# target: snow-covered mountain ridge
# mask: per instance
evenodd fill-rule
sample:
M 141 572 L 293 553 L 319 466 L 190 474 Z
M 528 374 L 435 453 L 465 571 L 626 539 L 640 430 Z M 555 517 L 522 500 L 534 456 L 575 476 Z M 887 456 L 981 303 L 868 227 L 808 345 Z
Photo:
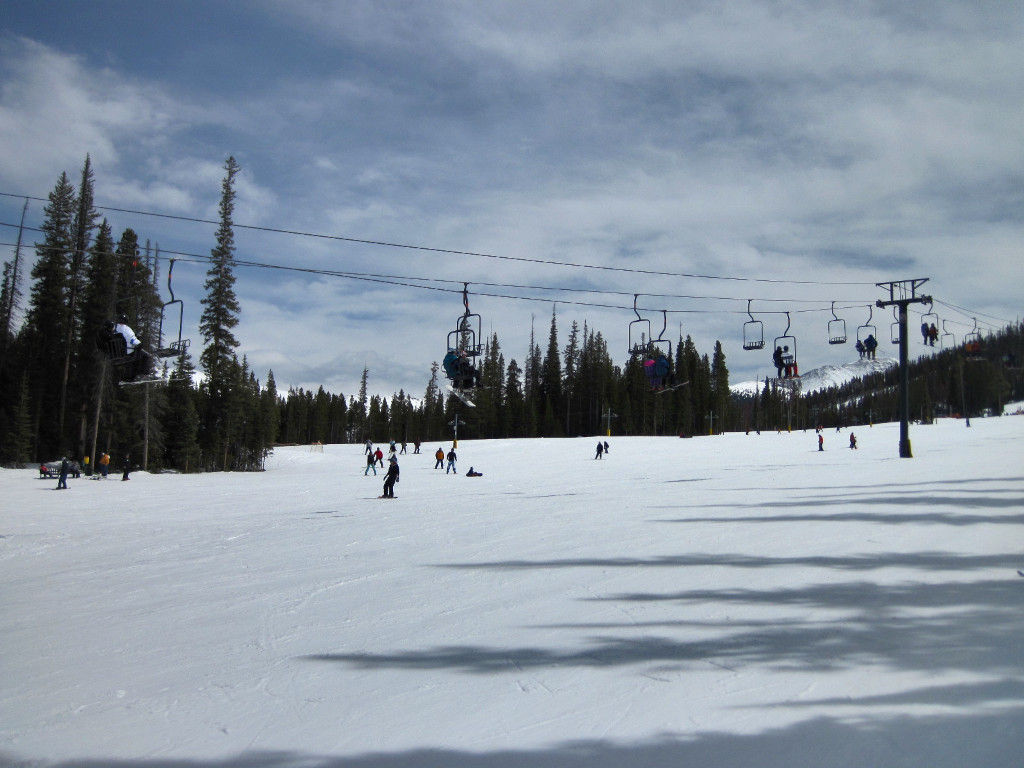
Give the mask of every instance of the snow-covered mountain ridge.
M 813 392 L 835 386 L 841 386 L 854 380 L 871 374 L 882 373 L 898 365 L 898 359 L 887 357 L 873 359 L 860 359 L 841 366 L 827 365 L 812 369 L 801 375 L 801 393 Z M 747 396 L 759 393 L 763 388 L 763 381 L 749 381 L 731 385 L 730 389 L 736 395 Z

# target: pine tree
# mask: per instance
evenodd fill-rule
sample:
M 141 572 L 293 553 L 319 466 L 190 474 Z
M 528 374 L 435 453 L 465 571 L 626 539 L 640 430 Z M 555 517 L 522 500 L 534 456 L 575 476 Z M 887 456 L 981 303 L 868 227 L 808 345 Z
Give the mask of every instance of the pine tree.
M 277 392 L 275 379 L 272 371 L 268 371 L 266 388 L 261 392 L 260 414 L 261 424 L 265 444 L 270 446 L 277 442 L 280 430 L 281 410 L 280 399 Z
M 73 240 L 70 256 L 69 291 L 65 325 L 64 361 L 61 383 L 58 414 L 58 431 L 64 435 L 65 419 L 67 407 L 69 377 L 72 372 L 73 353 L 76 347 L 76 334 L 78 330 L 78 300 L 82 288 L 83 268 L 93 232 L 99 215 L 94 206 L 93 177 L 90 158 L 87 154 L 84 164 L 72 228 Z
M 80 362 L 78 377 L 84 418 L 89 420 L 88 441 L 81 451 L 89 457 L 94 466 L 97 458 L 97 443 L 105 393 L 111 384 L 107 358 L 97 352 L 95 335 L 113 319 L 116 300 L 115 248 L 110 224 L 104 219 L 100 225 L 87 262 L 80 311 L 82 330 L 78 344 L 77 356 Z
M 222 184 L 222 193 L 219 207 L 220 221 L 216 236 L 216 244 L 211 253 L 211 264 L 204 287 L 206 295 L 202 301 L 204 308 L 200 321 L 200 329 L 206 345 L 200 357 L 200 363 L 206 375 L 203 386 L 205 397 L 202 411 L 204 434 L 202 442 L 207 463 L 214 467 L 227 465 L 229 458 L 229 444 L 232 420 L 238 416 L 232 386 L 242 386 L 237 375 L 239 367 L 234 349 L 239 345 L 233 334 L 233 328 L 237 325 L 240 308 L 234 290 L 234 253 L 233 216 L 235 195 L 234 182 L 240 168 L 233 157 L 229 157 L 225 165 L 226 174 Z
M 6 353 L 8 348 L 15 336 L 15 318 L 21 307 L 21 300 L 23 296 L 21 288 L 21 277 L 22 273 L 21 254 L 25 217 L 28 209 L 29 202 L 26 197 L 21 217 L 13 261 L 4 263 L 2 295 L 0 293 L 0 360 L 6 360 Z
M 66 174 L 62 173 L 44 209 L 43 242 L 36 244 L 37 260 L 31 272 L 33 283 L 30 294 L 28 312 L 22 332 L 29 353 L 27 369 L 33 423 L 38 425 L 33 446 L 39 455 L 57 455 L 65 450 L 65 435 L 60 432 L 53 404 L 59 402 L 67 334 L 67 301 L 69 293 L 69 265 L 74 242 L 72 227 L 75 209 L 75 191 Z
M 522 372 L 516 360 L 512 358 L 508 365 L 505 380 L 505 406 L 503 410 L 503 437 L 522 437 L 527 435 L 527 428 L 522 377 Z
M 425 391 L 423 409 L 423 427 L 422 440 L 428 440 L 439 439 L 444 433 L 444 401 L 438 382 L 439 365 L 435 360 L 431 367 L 431 376 Z
M 211 265 L 204 287 L 206 295 L 202 302 L 204 309 L 200 321 L 200 329 L 206 345 L 199 361 L 209 380 L 216 382 L 223 368 L 231 362 L 238 343 L 233 334 L 233 329 L 237 326 L 240 309 L 235 293 L 233 214 L 235 197 L 234 182 L 240 168 L 233 157 L 229 157 L 225 165 L 226 174 L 222 184 L 222 192 L 219 208 L 220 223 L 216 236 L 216 245 L 211 252 Z
M 543 407 L 542 372 L 542 355 L 540 347 L 535 342 L 534 326 L 531 318 L 531 329 L 528 353 L 523 372 L 523 390 L 524 402 L 523 427 L 523 436 L 535 437 L 540 434 L 538 422 L 538 417 Z
M 581 352 L 580 345 L 580 332 L 578 324 L 574 319 L 571 325 L 569 338 L 563 354 L 563 397 L 565 417 L 565 435 L 574 434 L 573 423 L 579 424 L 581 416 L 581 410 L 578 397 L 581 386 L 578 377 L 578 372 Z M 578 427 L 574 432 L 579 435 Z
M 490 438 L 499 436 L 500 413 L 504 406 L 503 402 L 504 378 L 504 365 L 497 333 L 493 333 L 485 347 L 482 366 L 480 370 L 482 388 L 475 391 L 473 397 L 476 407 L 466 414 L 476 421 L 477 436 Z
M 716 340 L 711 367 L 711 410 L 716 414 L 716 432 L 723 432 L 731 427 L 731 404 L 732 394 L 729 388 L 729 373 L 726 363 L 726 359 L 721 342 Z
M 541 368 L 541 392 L 542 400 L 539 404 L 543 409 L 544 416 L 542 434 L 546 436 L 561 436 L 563 433 L 561 416 L 562 412 L 562 372 L 560 351 L 558 343 L 556 308 L 553 304 L 548 346 Z
M 30 407 L 30 398 L 27 377 L 23 375 L 18 391 L 18 395 L 11 413 L 11 417 L 5 430 L 6 438 L 0 445 L 2 452 L 2 461 L 17 466 L 29 461 L 32 442 L 32 425 Z
M 167 390 L 166 417 L 164 447 L 166 464 L 184 472 L 198 470 L 200 451 L 198 440 L 200 417 L 196 407 L 196 394 L 193 386 L 194 366 L 189 355 L 185 354 L 178 357 L 175 368 L 170 375 Z

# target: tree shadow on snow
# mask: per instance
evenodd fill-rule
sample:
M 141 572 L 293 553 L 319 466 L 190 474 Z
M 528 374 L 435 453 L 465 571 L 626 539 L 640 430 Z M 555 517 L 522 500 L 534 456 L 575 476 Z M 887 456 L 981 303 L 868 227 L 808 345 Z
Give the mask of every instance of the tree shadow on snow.
M 1021 609 L 1024 586 L 1015 574 L 1004 579 L 960 582 L 878 584 L 871 582 L 846 582 L 760 588 L 692 589 L 666 593 L 627 593 L 585 598 L 621 607 L 625 604 L 675 604 L 682 618 L 693 613 L 691 606 L 701 606 L 703 614 L 725 616 L 718 624 L 666 620 L 644 626 L 630 619 L 599 625 L 604 633 L 594 636 L 594 625 L 558 624 L 548 628 L 576 629 L 576 647 L 492 647 L 468 645 L 415 649 L 385 653 L 327 653 L 306 657 L 309 661 L 337 663 L 367 669 L 446 670 L 477 674 L 492 674 L 528 668 L 608 667 L 637 665 L 678 672 L 706 668 L 707 663 L 734 670 L 748 664 L 789 671 L 819 671 L 851 669 L 872 665 L 937 674 L 945 670 L 969 671 L 985 675 L 1018 673 L 1024 661 L 1024 613 Z M 765 608 L 785 614 L 775 625 L 763 620 Z M 751 609 L 759 617 L 748 623 L 741 617 Z M 790 561 L 765 559 L 775 565 Z M 728 556 L 716 564 L 730 565 Z
M 541 749 L 505 749 L 480 753 L 446 748 L 371 753 L 353 756 L 331 756 L 289 751 L 247 752 L 221 760 L 159 758 L 130 760 L 85 758 L 46 764 L 52 768 L 662 768 L 666 766 L 714 766 L 718 768 L 793 768 L 797 766 L 829 766 L 833 768 L 861 768 L 865 766 L 949 768 L 1000 768 L 1019 764 L 1021 749 L 1024 745 L 1024 714 L 1019 706 L 1008 712 L 961 716 L 883 716 L 853 720 L 819 717 L 796 725 L 755 734 L 702 733 L 688 739 L 665 737 L 642 742 L 618 743 L 608 740 L 581 740 Z M 7 768 L 39 762 L 19 762 L 11 756 L 0 756 L 0 767 Z

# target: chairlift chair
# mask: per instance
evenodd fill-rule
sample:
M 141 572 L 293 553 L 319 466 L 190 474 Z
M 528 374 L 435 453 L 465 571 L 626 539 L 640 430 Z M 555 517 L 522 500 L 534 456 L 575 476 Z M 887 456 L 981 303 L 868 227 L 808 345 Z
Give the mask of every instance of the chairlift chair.
M 665 380 L 671 372 L 672 341 L 664 338 L 664 333 L 667 328 L 667 310 L 662 310 L 663 316 L 663 326 L 658 338 L 650 340 L 644 355 L 644 370 L 648 377 L 652 391 L 659 391 L 665 388 L 666 384 Z
M 190 339 L 182 339 L 183 327 L 183 300 L 175 298 L 172 283 L 172 278 L 175 259 L 171 259 L 168 271 L 167 284 L 171 299 L 162 305 L 157 339 L 159 343 L 163 343 L 163 335 L 164 321 L 167 314 L 167 309 L 173 305 L 178 305 L 177 331 L 177 338 L 169 343 L 166 347 L 161 347 L 156 350 L 156 356 L 161 358 L 181 356 L 186 353 L 190 345 Z
M 446 375 L 452 382 L 453 387 L 460 390 L 478 385 L 478 374 L 471 360 L 482 353 L 481 331 L 482 323 L 480 315 L 470 312 L 468 298 L 468 283 L 464 283 L 463 300 L 465 311 L 458 319 L 454 330 L 450 331 L 447 336 L 447 352 L 443 367 Z
M 763 349 L 765 345 L 763 331 L 763 322 L 754 319 L 751 313 L 751 300 L 748 300 L 748 306 L 747 313 L 751 320 L 743 324 L 743 350 L 759 350 Z
M 876 326 L 872 324 L 873 308 L 868 304 L 869 312 L 869 317 L 864 325 L 858 326 L 857 331 L 857 340 L 864 343 L 869 336 L 875 336 L 877 341 L 877 330 Z
M 942 320 L 942 333 L 940 337 L 940 346 L 943 350 L 955 347 L 955 337 L 953 333 L 948 331 L 946 327 L 946 320 Z
M 160 380 L 152 378 L 154 357 L 146 353 L 141 347 L 133 353 L 129 353 L 127 341 L 123 335 L 115 330 L 115 322 L 106 322 L 96 333 L 96 347 L 111 365 L 118 385 L 146 383 Z
M 796 338 L 790 334 L 790 328 L 791 324 L 790 313 L 786 311 L 787 325 L 783 335 L 775 338 L 774 347 L 774 351 L 781 351 L 781 359 L 782 365 L 785 375 L 780 378 L 786 379 L 799 378 Z
M 833 300 L 832 307 L 833 320 L 828 322 L 828 343 L 831 345 L 845 344 L 847 341 L 847 336 L 845 320 L 837 317 L 834 308 L 835 303 Z
M 964 337 L 964 346 L 965 350 L 968 354 L 968 359 L 980 359 L 980 349 L 981 337 L 979 332 L 976 318 L 972 318 L 974 322 L 973 330 L 966 333 Z
M 893 312 L 896 322 L 891 324 L 891 340 L 893 344 L 900 344 L 900 325 L 898 317 L 898 306 L 893 306 Z
M 96 336 L 96 344 L 97 348 L 111 364 L 117 367 L 124 365 L 132 361 L 127 352 L 127 343 L 123 335 L 114 331 L 114 323 L 105 323 L 103 327 L 98 330 Z
M 923 344 L 935 346 L 930 334 L 930 329 L 934 327 L 937 329 L 939 325 L 939 319 L 937 314 L 933 310 L 932 302 L 929 302 L 929 311 L 922 315 L 922 326 L 929 328 L 929 335 L 927 339 L 922 333 Z
M 633 308 L 637 318 L 629 323 L 628 333 L 629 353 L 630 357 L 641 357 L 647 353 L 649 344 L 652 340 L 652 335 L 650 321 L 641 317 L 638 311 L 637 304 L 639 294 L 634 294 Z

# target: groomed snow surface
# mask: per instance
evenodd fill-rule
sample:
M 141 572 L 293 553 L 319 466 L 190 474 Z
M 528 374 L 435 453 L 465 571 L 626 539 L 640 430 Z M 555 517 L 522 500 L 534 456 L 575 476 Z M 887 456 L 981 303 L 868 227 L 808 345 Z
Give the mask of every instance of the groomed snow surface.
M 434 468 L 435 443 L 403 456 L 396 500 L 379 500 L 383 475 L 365 477 L 362 445 L 276 449 L 264 474 L 132 475 L 130 481 L 73 479 L 65 492 L 27 470 L 0 470 L 0 638 L 0 765 L 120 768 L 506 768 L 680 766 L 795 768 L 810 766 L 970 768 L 1024 765 L 1024 577 L 1024 416 L 912 425 L 913 459 L 898 459 L 898 425 L 855 426 L 859 450 L 849 450 L 849 430 L 826 432 L 823 453 L 813 431 L 693 438 L 609 438 L 610 453 L 595 461 L 596 439 L 459 441 L 458 476 Z M 485 476 L 464 477 L 471 464 Z

